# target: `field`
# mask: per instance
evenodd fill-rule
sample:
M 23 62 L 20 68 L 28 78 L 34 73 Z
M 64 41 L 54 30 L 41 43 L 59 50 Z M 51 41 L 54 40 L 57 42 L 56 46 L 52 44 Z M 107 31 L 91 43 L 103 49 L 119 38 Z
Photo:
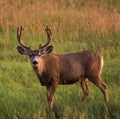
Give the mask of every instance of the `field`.
M 0 118 L 3 119 L 120 119 L 120 1 L 118 0 L 18 0 L 0 0 L 0 67 Z M 109 99 L 108 103 L 105 103 L 101 91 L 90 82 L 89 81 L 90 95 L 85 103 L 83 103 L 81 101 L 83 94 L 79 82 L 73 85 L 61 86 L 60 85 L 56 93 L 53 105 L 53 109 L 51 112 L 47 112 L 45 108 L 46 106 L 46 91 L 45 87 L 41 86 L 30 64 L 29 60 L 27 56 L 22 56 L 17 52 L 16 47 L 18 44 L 16 37 L 16 31 L 17 27 L 21 25 L 25 27 L 24 36 L 23 34 L 24 43 L 30 46 L 36 50 L 40 44 L 46 42 L 46 35 L 44 29 L 46 24 L 50 26 L 52 30 L 52 39 L 51 43 L 54 47 L 53 53 L 58 53 L 62 54 L 67 53 L 76 52 L 84 50 L 92 50 L 97 52 L 104 57 L 104 66 L 101 79 L 107 84 L 109 93 Z

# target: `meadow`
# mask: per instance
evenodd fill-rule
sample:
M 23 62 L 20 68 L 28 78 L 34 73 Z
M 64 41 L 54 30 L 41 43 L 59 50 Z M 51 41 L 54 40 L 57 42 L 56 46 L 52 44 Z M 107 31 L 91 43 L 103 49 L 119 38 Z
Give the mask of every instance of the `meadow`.
M 120 1 L 118 0 L 51 0 L 0 0 L 0 119 L 120 119 Z M 104 66 L 101 79 L 106 83 L 108 87 L 109 97 L 109 101 L 105 104 L 101 91 L 90 82 L 89 81 L 90 95 L 85 103 L 83 103 L 81 101 L 83 94 L 79 83 L 71 85 L 64 86 L 60 85 L 56 93 L 53 105 L 53 109 L 51 112 L 47 112 L 45 108 L 46 106 L 46 91 L 45 87 L 41 86 L 30 64 L 29 60 L 27 56 L 22 56 L 17 52 L 16 47 L 18 44 L 16 36 L 16 31 L 17 27 L 22 25 L 25 29 L 23 37 L 25 44 L 32 47 L 32 48 L 37 49 L 40 44 L 46 42 L 46 35 L 44 29 L 46 24 L 51 27 L 52 31 L 52 39 L 51 43 L 54 47 L 53 53 L 58 53 L 62 54 L 81 51 L 84 50 L 92 50 L 97 52 L 104 57 Z

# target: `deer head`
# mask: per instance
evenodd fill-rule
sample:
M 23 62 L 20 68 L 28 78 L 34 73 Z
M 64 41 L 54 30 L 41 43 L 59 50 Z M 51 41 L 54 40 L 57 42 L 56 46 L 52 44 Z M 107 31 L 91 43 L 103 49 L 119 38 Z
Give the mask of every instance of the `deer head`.
M 54 46 L 50 45 L 49 44 L 51 40 L 51 34 L 52 36 L 51 29 L 47 26 L 46 25 L 45 29 L 47 36 L 47 42 L 43 45 L 40 44 L 38 49 L 36 50 L 32 50 L 29 46 L 25 46 L 23 43 L 23 42 L 22 38 L 24 29 L 21 25 L 21 27 L 18 27 L 17 30 L 17 39 L 21 46 L 17 46 L 17 49 L 20 54 L 24 55 L 28 55 L 30 58 L 32 65 L 35 66 L 38 64 L 38 59 L 41 57 L 48 55 L 52 51 L 53 47 Z

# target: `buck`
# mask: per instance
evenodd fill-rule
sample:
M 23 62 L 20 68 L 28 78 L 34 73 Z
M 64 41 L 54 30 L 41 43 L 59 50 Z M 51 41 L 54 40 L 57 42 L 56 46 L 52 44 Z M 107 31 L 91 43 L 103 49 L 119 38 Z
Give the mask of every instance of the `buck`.
M 53 48 L 53 46 L 49 44 L 51 40 L 52 32 L 51 34 L 51 29 L 47 26 L 46 25 L 45 29 L 47 36 L 47 42 L 43 45 L 40 44 L 37 50 L 33 50 L 29 47 L 23 44 L 22 37 L 24 29 L 22 26 L 17 28 L 17 39 L 21 46 L 17 46 L 17 49 L 20 54 L 24 55 L 28 55 L 30 59 L 30 61 L 35 72 L 36 73 L 41 84 L 41 85 L 46 86 L 47 95 L 47 99 L 49 108 L 52 108 L 52 105 L 54 97 L 57 87 L 61 84 L 72 84 L 78 82 L 79 82 L 83 91 L 83 96 L 82 101 L 85 101 L 87 98 L 89 94 L 89 90 L 87 82 L 87 79 L 97 86 L 102 92 L 104 96 L 105 101 L 108 101 L 108 97 L 107 86 L 101 81 L 100 77 L 103 66 L 103 57 L 92 51 L 83 51 L 75 53 L 67 54 L 49 54 L 52 52 Z

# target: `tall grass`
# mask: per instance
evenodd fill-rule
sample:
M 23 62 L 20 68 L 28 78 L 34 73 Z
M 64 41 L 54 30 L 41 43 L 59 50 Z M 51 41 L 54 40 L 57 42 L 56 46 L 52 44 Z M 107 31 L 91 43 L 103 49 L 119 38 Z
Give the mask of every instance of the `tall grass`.
M 55 118 L 64 119 L 120 119 L 120 108 L 119 104 L 120 96 L 120 74 L 119 76 L 120 68 L 120 25 L 120 4 L 119 0 L 85 0 L 87 1 L 81 0 L 49 0 L 18 0 L 1 0 L 0 3 L 0 70 L 0 115 L 1 119 L 51 119 Z M 52 39 L 51 43 L 54 47 L 53 53 L 64 53 L 77 52 L 83 50 L 93 50 L 103 55 L 104 59 L 104 66 L 103 70 L 102 79 L 108 86 L 109 96 L 109 102 L 106 104 L 104 103 L 103 98 L 101 91 L 89 82 L 90 92 L 91 94 L 88 99 L 86 103 L 81 103 L 82 93 L 81 89 L 79 84 L 72 85 L 66 86 L 59 86 L 56 94 L 53 108 L 52 112 L 48 112 L 45 110 L 46 104 L 46 92 L 44 87 L 40 86 L 39 82 L 30 65 L 29 60 L 27 56 L 20 56 L 16 50 L 18 43 L 16 39 L 16 30 L 17 26 L 23 25 L 25 27 L 24 36 L 23 34 L 24 43 L 30 46 L 35 49 L 42 43 L 46 42 L 46 35 L 45 37 L 44 27 L 46 24 L 51 26 L 52 32 Z

